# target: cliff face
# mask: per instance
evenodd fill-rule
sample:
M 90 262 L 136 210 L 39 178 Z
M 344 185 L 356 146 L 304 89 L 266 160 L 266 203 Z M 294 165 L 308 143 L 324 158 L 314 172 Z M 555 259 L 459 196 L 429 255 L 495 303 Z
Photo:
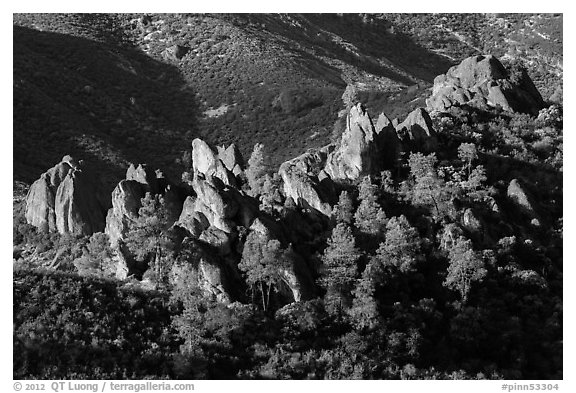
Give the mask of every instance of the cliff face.
M 328 157 L 324 171 L 333 179 L 348 179 L 355 180 L 361 176 L 369 173 L 374 165 L 374 161 L 378 159 L 376 156 L 377 150 L 376 146 L 377 132 L 368 113 L 362 104 L 358 103 L 350 109 L 346 121 L 346 128 L 342 135 L 340 145 Z
M 45 232 L 54 231 L 62 234 L 83 235 L 90 235 L 95 232 L 102 231 L 105 223 L 104 214 L 106 207 L 98 194 L 98 180 L 84 167 L 83 163 L 79 163 L 70 156 L 65 156 L 60 163 L 41 175 L 39 179 L 33 183 L 26 198 L 26 209 L 25 216 L 28 223 Z

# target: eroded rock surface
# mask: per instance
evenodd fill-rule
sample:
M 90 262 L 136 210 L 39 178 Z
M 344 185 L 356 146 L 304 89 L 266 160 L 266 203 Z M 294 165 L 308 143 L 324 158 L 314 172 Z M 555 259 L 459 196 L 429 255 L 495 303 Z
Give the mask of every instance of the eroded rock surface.
M 467 104 L 473 106 L 482 107 L 486 105 L 494 107 L 499 106 L 504 110 L 537 114 L 544 104 L 542 97 L 525 71 L 511 77 L 497 58 L 491 55 L 469 57 L 459 64 L 450 68 L 446 74 L 440 75 L 435 78 L 432 96 L 425 102 L 430 110 L 445 111 L 451 107 Z
M 432 121 L 427 111 L 423 108 L 417 108 L 408 115 L 404 121 L 396 126 L 396 131 L 400 139 L 405 143 L 407 148 L 411 150 L 418 150 L 431 152 L 437 148 L 437 141 L 436 134 L 433 128 Z
M 533 198 L 518 179 L 511 180 L 507 189 L 507 194 L 508 198 L 514 202 L 520 209 L 529 215 L 533 217 L 537 217 L 537 214 Z
M 358 103 L 350 108 L 346 121 L 346 128 L 342 135 L 340 145 L 328 156 L 324 171 L 333 179 L 349 179 L 353 180 L 358 178 L 362 175 L 369 173 L 374 165 L 374 161 L 378 159 L 375 139 L 377 135 L 376 130 L 368 113 L 362 104 Z
M 318 175 L 320 173 L 328 155 L 328 149 L 310 149 L 305 153 L 291 160 L 285 162 L 280 166 L 279 173 L 283 181 L 283 186 L 284 192 L 287 198 L 292 198 L 297 205 L 307 208 L 312 208 L 327 216 L 331 215 L 331 207 L 329 201 L 329 193 L 326 189 L 328 185 L 322 184 L 330 182 L 330 179 L 325 175 L 320 179 Z
M 219 156 L 207 143 L 200 139 L 197 138 L 192 141 L 192 151 L 193 169 L 195 173 L 200 173 L 207 177 L 218 177 L 224 184 L 229 185 L 236 186 L 236 179 L 232 171 L 234 169 L 235 165 L 229 170 Z M 226 153 L 223 150 L 222 154 L 226 162 L 230 165 L 234 163 L 235 157 L 231 157 L 232 153 Z
M 26 197 L 26 209 L 25 216 L 28 223 L 45 232 L 58 232 L 62 234 L 87 235 L 103 230 L 105 221 L 104 214 L 106 207 L 99 195 L 99 181 L 83 164 L 69 156 L 65 156 L 60 163 L 41 175 L 39 179 L 33 183 Z

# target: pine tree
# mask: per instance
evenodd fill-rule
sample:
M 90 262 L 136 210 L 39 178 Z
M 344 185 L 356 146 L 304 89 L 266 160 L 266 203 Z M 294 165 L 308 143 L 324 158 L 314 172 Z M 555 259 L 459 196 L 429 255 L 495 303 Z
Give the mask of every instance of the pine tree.
M 473 161 L 478 158 L 478 155 L 476 147 L 473 143 L 462 143 L 458 148 L 458 157 L 464 162 L 466 169 L 467 167 L 468 176 L 470 176 Z
M 382 320 L 379 314 L 377 302 L 374 296 L 379 281 L 382 274 L 381 269 L 381 262 L 376 258 L 372 258 L 364 271 L 353 292 L 354 297 L 351 308 L 348 312 L 355 327 L 360 330 L 365 329 L 371 330 L 377 327 Z
M 289 267 L 291 263 L 290 252 L 282 248 L 278 240 L 266 240 L 256 236 L 249 236 L 244 247 L 242 258 L 238 268 L 246 274 L 246 283 L 251 287 L 253 291 L 260 291 L 263 310 L 265 311 L 269 308 L 270 300 L 270 294 L 273 289 L 278 289 L 278 286 L 282 280 L 282 271 Z
M 109 242 L 108 235 L 99 232 L 93 234 L 90 238 L 90 240 L 83 252 L 82 257 L 74 261 L 74 264 L 80 274 L 84 275 L 104 277 L 113 277 L 116 272 L 115 264 L 112 260 L 112 251 L 109 246 Z
M 359 186 L 359 196 L 360 204 L 354 216 L 355 225 L 359 232 L 371 239 L 378 239 L 383 237 L 384 232 L 387 220 L 383 210 L 377 201 L 377 187 L 371 183 L 370 177 L 365 176 Z
M 451 199 L 450 191 L 443 180 L 439 178 L 435 168 L 437 161 L 435 153 L 426 156 L 421 153 L 410 153 L 409 160 L 410 172 L 414 182 L 413 189 L 410 196 L 414 204 L 430 207 L 434 208 L 435 218 L 440 218 L 448 213 L 450 197 Z
M 449 265 L 446 278 L 443 285 L 460 293 L 463 303 L 467 302 L 469 293 L 473 282 L 481 282 L 487 273 L 482 260 L 472 248 L 471 241 L 467 240 L 463 237 L 459 237 L 449 252 Z
M 260 143 L 255 143 L 253 151 L 248 162 L 248 166 L 245 172 L 249 187 L 253 196 L 262 194 L 262 188 L 265 180 L 265 176 L 267 171 L 267 167 L 263 150 L 264 150 L 264 145 Z
M 168 262 L 168 254 L 173 245 L 168 233 L 171 223 L 168 210 L 163 197 L 159 195 L 153 195 L 147 192 L 145 196 L 141 201 L 141 206 L 138 217 L 132 225 L 126 237 L 125 244 L 138 261 L 149 261 L 149 265 L 154 275 L 154 279 L 157 284 L 163 283 L 167 278 L 169 269 Z
M 419 257 L 421 245 L 421 240 L 416 229 L 410 225 L 405 216 L 402 215 L 398 217 L 392 217 L 389 221 L 386 228 L 386 239 L 378 251 L 388 266 L 393 266 L 404 273 L 414 270 L 415 265 Z
M 327 290 L 327 298 L 331 301 L 335 302 L 338 310 L 348 303 L 353 285 L 357 277 L 357 262 L 361 256 L 361 252 L 356 246 L 356 242 L 354 236 L 350 227 L 344 223 L 340 223 L 333 229 L 331 237 L 328 241 L 328 245 L 323 254 L 322 259 L 324 267 L 324 272 L 320 280 L 320 284 Z
M 350 226 L 353 224 L 353 219 L 354 215 L 353 210 L 353 203 L 352 199 L 347 191 L 342 191 L 340 194 L 338 204 L 335 206 L 333 215 L 336 223 L 342 223 L 346 224 Z

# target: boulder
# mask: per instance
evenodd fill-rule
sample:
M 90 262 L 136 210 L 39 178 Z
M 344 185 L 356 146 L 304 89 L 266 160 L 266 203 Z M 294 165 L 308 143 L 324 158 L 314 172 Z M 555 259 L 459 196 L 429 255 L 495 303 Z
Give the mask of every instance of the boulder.
M 503 110 L 537 114 L 544 104 L 542 97 L 527 74 L 524 70 L 518 71 L 511 77 L 497 58 L 491 55 L 481 55 L 467 58 L 458 65 L 450 68 L 446 74 L 440 75 L 435 78 L 431 97 L 426 100 L 426 105 L 430 110 L 445 111 L 454 106 L 468 105 L 480 107 L 487 105 L 494 107 L 500 106 Z
M 433 128 L 432 121 L 427 111 L 423 108 L 417 108 L 409 114 L 403 122 L 397 125 L 396 131 L 400 139 L 411 149 L 419 150 L 429 152 L 436 150 L 437 146 L 437 141 L 436 134 Z
M 307 208 L 311 208 L 327 216 L 331 215 L 331 207 L 329 201 L 329 196 L 325 186 L 322 185 L 326 180 L 331 181 L 325 177 L 322 183 L 316 174 L 320 172 L 323 165 L 326 160 L 327 152 L 322 150 L 314 149 L 310 149 L 305 153 L 291 160 L 284 162 L 279 169 L 279 173 L 283 181 L 283 190 L 287 198 L 292 198 L 297 205 Z
M 61 162 L 41 175 L 39 179 L 33 183 L 26 197 L 26 206 L 25 217 L 28 223 L 45 232 L 58 232 L 62 234 L 87 235 L 103 230 L 104 226 L 104 213 L 106 208 L 99 193 L 99 180 L 81 163 L 68 156 L 64 156 Z
M 186 46 L 176 44 L 169 47 L 165 49 L 162 53 L 163 58 L 167 60 L 181 60 L 190 50 L 190 48 Z
M 481 220 L 477 217 L 472 209 L 468 208 L 464 211 L 461 221 L 463 227 L 467 230 L 474 233 L 483 233 L 483 226 Z
M 527 192 L 521 182 L 517 179 L 511 180 L 507 189 L 507 194 L 508 198 L 514 202 L 519 208 L 532 217 L 537 217 L 537 215 L 533 199 L 531 195 Z

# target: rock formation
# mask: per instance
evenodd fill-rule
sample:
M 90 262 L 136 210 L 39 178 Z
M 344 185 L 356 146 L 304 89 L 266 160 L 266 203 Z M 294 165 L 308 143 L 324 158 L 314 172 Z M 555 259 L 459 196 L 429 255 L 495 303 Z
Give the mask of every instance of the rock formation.
M 481 107 L 486 105 L 494 107 L 499 106 L 505 110 L 537 114 L 544 104 L 541 96 L 531 80 L 524 70 L 511 77 L 498 59 L 491 55 L 469 57 L 456 66 L 450 68 L 446 74 L 435 77 L 432 96 L 425 102 L 430 110 L 445 111 L 451 107 L 466 104 Z
M 283 181 L 283 186 L 284 192 L 287 198 L 292 198 L 297 205 L 307 208 L 312 208 L 327 216 L 331 215 L 331 207 L 329 201 L 329 192 L 326 192 L 330 181 L 322 169 L 328 155 L 328 149 L 324 148 L 322 149 L 310 149 L 305 153 L 293 159 L 283 163 L 280 167 L 279 172 Z
M 244 161 L 242 156 L 238 148 L 235 144 L 232 144 L 226 148 L 219 146 L 217 147 L 218 153 L 218 157 L 222 162 L 227 169 L 232 172 L 235 176 L 239 176 L 243 171 L 244 165 Z
M 175 187 L 168 182 L 159 171 L 154 171 L 142 164 L 135 166 L 131 164 L 126 173 L 126 179 L 120 181 L 112 193 L 112 206 L 108 211 L 106 218 L 106 223 L 105 232 L 109 237 L 112 248 L 117 247 L 122 240 L 129 229 L 131 224 L 138 216 L 138 212 L 141 206 L 141 199 L 148 193 L 154 195 L 159 194 L 163 195 L 169 213 L 169 217 L 172 221 L 176 221 L 182 210 L 182 199 Z
M 428 152 L 434 151 L 437 147 L 437 141 L 436 134 L 433 128 L 432 121 L 427 111 L 423 108 L 417 108 L 408 115 L 404 121 L 396 126 L 396 131 L 399 137 L 406 146 L 406 150 L 418 150 Z
M 167 60 L 173 60 L 177 61 L 182 59 L 189 51 L 190 53 L 190 48 L 186 46 L 180 45 L 174 45 L 165 49 L 162 53 L 163 58 Z
M 229 279 L 228 265 L 221 263 L 221 258 L 216 256 L 204 247 L 193 238 L 188 237 L 183 240 L 181 247 L 183 249 L 189 250 L 193 256 L 192 260 L 186 261 L 180 260 L 172 266 L 171 273 L 171 280 L 174 285 L 181 286 L 196 286 L 202 291 L 203 295 L 224 304 L 231 304 L 233 289 Z M 193 276 L 196 282 L 190 282 Z M 190 271 L 193 274 L 191 278 Z
M 141 206 L 141 200 L 145 195 L 145 188 L 141 183 L 134 180 L 122 180 L 112 192 L 112 207 L 108 212 L 106 219 L 106 225 L 105 232 L 108 236 L 112 247 L 114 248 L 118 246 L 120 240 L 123 240 L 125 235 L 130 227 L 130 223 L 137 219 L 139 210 Z
M 25 216 L 28 223 L 45 232 L 56 231 L 62 234 L 87 235 L 103 230 L 104 226 L 104 214 L 106 207 L 99 195 L 98 179 L 85 168 L 82 162 L 78 162 L 69 156 L 65 156 L 60 163 L 41 175 L 39 179 L 33 183 L 26 197 L 26 209 Z
M 234 152 L 234 147 L 232 147 L 232 151 L 228 151 L 228 149 L 222 150 L 222 157 L 226 163 L 224 163 L 219 154 L 214 151 L 207 143 L 200 139 L 197 138 L 192 141 L 192 151 L 193 169 L 195 173 L 200 173 L 207 177 L 217 177 L 226 185 L 236 186 L 237 182 L 234 174 L 232 173 L 238 164 L 237 172 L 240 168 L 240 163 L 237 161 L 239 156 L 236 156 Z M 228 169 L 229 167 L 233 169 Z
M 234 232 L 237 225 L 248 227 L 258 212 L 257 201 L 232 187 L 228 187 L 218 178 L 204 178 L 199 174 L 192 182 L 192 188 L 197 196 L 188 196 L 176 225 L 185 229 L 193 236 L 199 236 L 202 232 L 210 227 L 214 227 L 228 234 Z
M 534 204 L 533 199 L 525 189 L 525 188 L 518 179 L 514 179 L 510 181 L 507 190 L 507 195 L 517 206 L 531 217 L 536 218 L 537 214 Z
M 358 103 L 350 108 L 346 121 L 346 127 L 341 139 L 340 146 L 335 149 L 328 157 L 324 171 L 333 179 L 349 179 L 353 180 L 358 178 L 362 175 L 369 173 L 378 158 L 375 140 L 377 136 L 376 130 L 368 113 L 362 104 Z
M 391 168 L 397 164 L 397 160 L 403 148 L 402 141 L 396 130 L 397 123 L 397 119 L 393 119 L 396 121 L 396 126 L 393 120 L 392 122 L 385 113 L 381 113 L 378 118 L 376 124 L 375 129 L 378 136 L 377 141 L 378 141 L 377 148 L 379 157 L 380 167 L 379 169 L 384 169 Z

